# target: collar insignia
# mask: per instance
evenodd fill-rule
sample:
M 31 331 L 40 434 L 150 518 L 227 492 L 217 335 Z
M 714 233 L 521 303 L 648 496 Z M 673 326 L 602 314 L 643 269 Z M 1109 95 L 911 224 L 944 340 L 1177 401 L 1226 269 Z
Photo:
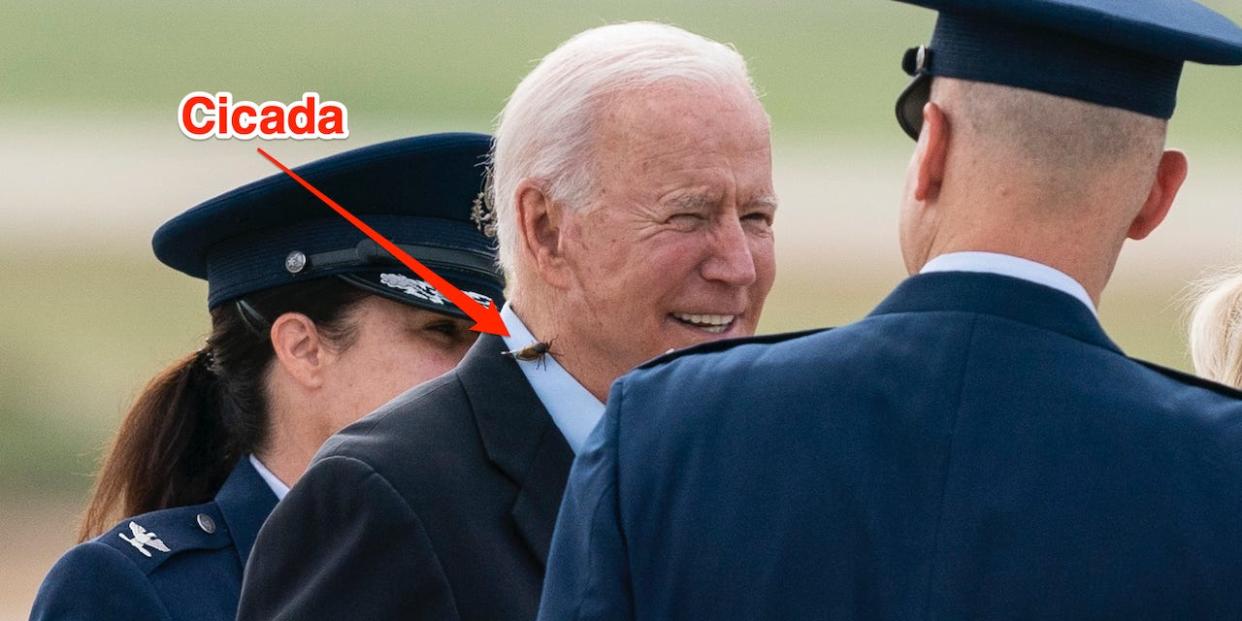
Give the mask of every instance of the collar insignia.
M 151 557 L 153 555 L 147 550 L 147 546 L 161 552 L 167 553 L 171 551 L 158 537 L 155 533 L 147 531 L 145 528 L 132 521 L 128 524 L 133 537 L 127 537 L 122 533 L 118 534 L 119 537 L 132 545 L 140 552 L 147 557 Z

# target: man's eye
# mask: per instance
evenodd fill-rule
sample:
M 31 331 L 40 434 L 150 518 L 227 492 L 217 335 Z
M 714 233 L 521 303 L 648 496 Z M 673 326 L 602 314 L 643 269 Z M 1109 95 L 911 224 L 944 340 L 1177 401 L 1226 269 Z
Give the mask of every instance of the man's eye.
M 680 225 L 692 225 L 701 222 L 706 219 L 703 215 L 696 213 L 679 213 L 671 216 L 668 220 L 669 223 Z
M 744 216 L 743 221 L 770 226 L 773 224 L 773 216 L 770 214 L 762 212 L 754 212 Z

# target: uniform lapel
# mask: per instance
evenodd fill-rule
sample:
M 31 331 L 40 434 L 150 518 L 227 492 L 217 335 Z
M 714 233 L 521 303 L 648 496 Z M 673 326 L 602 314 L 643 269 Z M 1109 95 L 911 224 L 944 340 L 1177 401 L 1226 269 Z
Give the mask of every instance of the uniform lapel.
M 501 337 L 482 335 L 458 368 L 457 373 L 473 409 L 483 443 L 490 460 L 514 482 L 519 491 L 510 512 L 518 532 L 540 564 L 545 564 L 558 511 L 573 457 L 572 451 L 515 362 L 500 353 L 507 349 Z
M 220 510 L 244 568 L 260 528 L 277 503 L 275 494 L 254 468 L 247 457 L 243 456 L 227 479 L 214 499 Z

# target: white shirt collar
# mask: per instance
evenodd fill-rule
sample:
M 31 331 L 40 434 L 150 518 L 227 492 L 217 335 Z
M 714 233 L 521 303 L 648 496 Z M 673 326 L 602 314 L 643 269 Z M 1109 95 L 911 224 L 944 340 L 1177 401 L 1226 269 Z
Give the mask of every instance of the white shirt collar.
M 255 468 L 259 475 L 267 484 L 271 489 L 279 501 L 285 497 L 291 488 L 283 482 L 259 461 L 255 455 L 251 454 L 248 457 L 251 464 Z
M 1098 314 L 1095 306 L 1085 288 L 1076 280 L 1063 272 L 1044 264 L 1011 255 L 989 252 L 970 251 L 949 253 L 937 256 L 928 262 L 919 273 L 955 271 L 993 273 L 1029 281 L 1067 293 L 1080 301 L 1094 314 Z
M 575 454 L 579 453 L 587 438 L 602 417 L 606 406 L 600 401 L 559 365 L 553 356 L 547 355 L 536 361 L 516 361 L 528 382 Z M 511 352 L 527 347 L 538 340 L 519 318 L 510 304 L 506 303 L 501 311 L 501 316 L 511 335 L 502 338 Z

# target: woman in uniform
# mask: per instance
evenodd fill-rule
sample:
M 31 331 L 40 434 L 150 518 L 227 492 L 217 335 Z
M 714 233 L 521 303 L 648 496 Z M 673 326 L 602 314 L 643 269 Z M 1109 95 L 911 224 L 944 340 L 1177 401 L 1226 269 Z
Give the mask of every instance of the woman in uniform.
M 472 320 L 285 174 L 277 174 L 200 204 L 163 225 L 152 240 L 156 256 L 170 267 L 208 282 L 211 331 L 203 348 L 182 358 L 153 379 L 126 416 L 100 472 L 81 528 L 82 543 L 63 556 L 46 577 L 35 602 L 31 619 L 233 620 L 244 566 L 260 526 L 281 496 L 295 483 L 324 439 L 408 388 L 447 371 L 458 362 L 475 339 Z M 438 134 L 372 145 L 299 167 L 294 171 L 478 302 L 501 305 L 502 287 L 491 241 L 481 233 L 480 201 L 489 137 L 477 134 Z

